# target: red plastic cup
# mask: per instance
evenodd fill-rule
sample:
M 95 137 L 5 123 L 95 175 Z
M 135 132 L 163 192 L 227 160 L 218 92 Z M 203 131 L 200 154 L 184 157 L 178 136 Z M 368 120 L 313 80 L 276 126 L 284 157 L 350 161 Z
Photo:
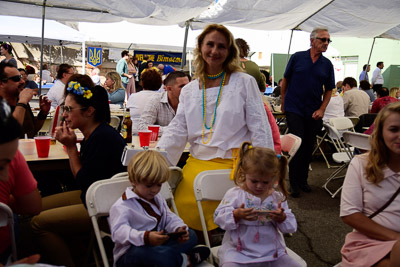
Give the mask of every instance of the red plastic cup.
M 37 153 L 40 158 L 48 157 L 50 148 L 51 137 L 49 136 L 40 136 L 38 137 L 34 137 L 35 140 Z
M 148 147 L 150 144 L 150 142 L 152 131 L 148 130 L 143 130 L 139 131 L 139 136 L 140 146 L 143 147 Z
M 153 142 L 157 141 L 158 139 L 159 132 L 160 126 L 161 125 L 149 125 L 148 128 L 148 130 L 152 131 L 151 137 L 150 141 Z

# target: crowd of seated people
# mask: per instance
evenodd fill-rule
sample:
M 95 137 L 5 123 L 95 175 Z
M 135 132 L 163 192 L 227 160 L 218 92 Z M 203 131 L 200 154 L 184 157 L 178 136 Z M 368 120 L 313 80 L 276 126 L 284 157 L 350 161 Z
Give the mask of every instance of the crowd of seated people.
M 206 202 L 203 207 L 207 228 L 211 235 L 219 226 L 226 231 L 219 256 L 224 266 L 246 266 L 251 263 L 273 262 L 278 266 L 298 266 L 287 254 L 282 237 L 276 237 L 277 229 L 285 233 L 296 232 L 296 220 L 286 201 L 289 196 L 284 180 L 287 166 L 286 160 L 281 154 L 280 134 L 270 104 L 262 98 L 267 85 L 272 85 L 273 78 L 268 74 L 267 84 L 258 66 L 248 59 L 249 47 L 243 39 L 234 39 L 232 33 L 222 25 L 213 24 L 206 27 L 197 39 L 194 61 L 196 71 L 192 80 L 183 71 L 175 71 L 172 66 L 159 64 L 157 69 L 149 58 L 139 65 L 137 59 L 124 51 L 115 71 L 106 72 L 104 83 L 100 79 L 100 69 L 93 69 L 92 76 L 76 74 L 73 66 L 64 63 L 59 66 L 55 83 L 46 97 L 41 96 L 39 103 L 40 113 L 35 119 L 28 103 L 37 93 L 37 84 L 27 78 L 27 70 L 14 68 L 14 59 L 7 56 L 8 47 L 1 46 L 7 62 L 2 63 L 0 76 L 0 171 L 1 201 L 11 207 L 16 214 L 32 216 L 30 225 L 43 261 L 52 265 L 79 266 L 83 264 L 83 255 L 89 246 L 92 227 L 85 204 L 86 192 L 93 183 L 127 170 L 120 161 L 126 144 L 118 132 L 110 126 L 110 103 L 130 110 L 133 135 L 153 124 L 162 126 L 157 147 L 166 151 L 166 159 L 153 151 L 144 151 L 133 158 L 128 169 L 131 185 L 112 207 L 109 222 L 112 238 L 115 244 L 114 261 L 115 266 L 126 266 L 148 264 L 154 259 L 154 264 L 196 265 L 209 256 L 209 250 L 197 244 L 202 235 L 202 228 L 193 191 L 193 182 L 198 173 L 206 170 L 231 169 L 236 186 L 227 192 L 222 203 Z M 390 91 L 385 87 L 377 88 L 375 97 L 367 78 L 360 81 L 360 89 L 354 77 L 346 77 L 331 94 L 322 119 L 326 123 L 333 117 L 358 117 L 367 113 L 378 113 L 374 127 L 370 129 L 372 152 L 355 157 L 350 164 L 344 183 L 340 213 L 342 221 L 356 230 L 347 236 L 342 251 L 342 266 L 385 264 L 400 264 L 398 257 L 400 251 L 397 207 L 400 198 L 395 198 L 388 207 L 371 216 L 392 194 L 398 171 L 397 164 L 400 154 L 395 138 L 400 134 L 399 88 L 393 87 Z M 78 186 L 78 190 L 41 197 L 36 182 L 22 154 L 18 150 L 18 137 L 37 135 L 51 107 L 60 109 L 64 121 L 55 130 L 55 139 L 64 146 L 69 159 L 69 167 Z M 168 180 L 168 165 L 176 165 L 188 142 L 190 154 L 183 169 L 183 179 L 178 185 L 174 196 L 181 217 L 173 215 L 159 193 L 163 182 Z M 5 264 L 10 254 L 10 242 L 6 227 L 1 229 L 0 264 Z M 268 206 L 269 227 L 260 228 L 264 222 L 256 208 Z M 185 232 L 174 243 L 165 234 L 165 230 Z M 75 130 L 79 130 L 84 135 L 79 152 Z M 280 97 L 281 79 L 272 97 Z M 261 244 L 267 248 L 261 256 L 255 252 Z M 269 235 L 275 236 L 273 242 L 262 239 Z M 371 199 L 371 203 L 364 204 L 362 199 Z M 373 195 L 382 195 L 382 199 L 374 199 Z M 259 168 L 260 162 L 264 162 L 267 167 Z M 141 217 L 138 222 L 134 220 L 135 215 Z

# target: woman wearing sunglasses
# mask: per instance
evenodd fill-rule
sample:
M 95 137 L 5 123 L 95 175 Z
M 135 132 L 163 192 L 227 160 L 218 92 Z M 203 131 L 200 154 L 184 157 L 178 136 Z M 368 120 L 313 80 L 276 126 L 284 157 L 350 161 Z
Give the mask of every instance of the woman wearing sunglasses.
M 91 223 L 84 205 L 87 190 L 92 183 L 98 180 L 110 178 L 115 174 L 127 170 L 122 165 L 120 160 L 125 144 L 121 136 L 109 125 L 110 115 L 107 92 L 102 86 L 94 86 L 91 78 L 86 75 L 75 74 L 70 77 L 65 88 L 65 103 L 62 107 L 64 120 L 61 126 L 57 127 L 54 138 L 65 146 L 69 157 L 71 171 L 76 180 L 80 190 L 61 193 L 43 198 L 44 211 L 32 219 L 32 227 L 37 235 L 45 256 L 49 259 L 49 263 L 57 265 L 73 266 L 78 263 L 73 261 L 66 239 L 70 240 L 76 237 L 80 237 L 81 241 L 73 243 L 73 249 L 81 248 L 81 252 L 86 250 L 88 243 L 82 242 L 82 236 L 90 237 Z M 79 129 L 84 136 L 79 153 L 77 147 L 77 139 L 74 130 Z
M 3 64 L 3 62 L 7 63 L 7 62 L 11 64 L 15 67 L 17 68 L 17 62 L 15 58 L 11 56 L 12 51 L 12 47 L 11 45 L 6 43 L 2 43 L 0 47 L 0 54 L 6 58 L 1 61 Z

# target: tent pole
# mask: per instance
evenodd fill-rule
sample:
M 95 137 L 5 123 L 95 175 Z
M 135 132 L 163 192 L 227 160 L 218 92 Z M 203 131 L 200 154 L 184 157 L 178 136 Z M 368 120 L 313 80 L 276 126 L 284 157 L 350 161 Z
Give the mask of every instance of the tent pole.
M 64 61 L 63 52 L 63 47 L 62 43 L 60 43 L 61 49 L 60 48 L 61 54 L 61 62 L 63 65 Z
M 42 17 L 42 28 L 41 45 L 41 52 L 40 69 L 40 74 L 39 91 L 39 95 L 41 94 L 42 84 L 42 77 L 43 61 L 43 57 L 44 39 L 44 35 L 45 17 L 45 13 L 46 1 L 48 0 L 43 0 Z
M 181 68 L 183 71 L 183 69 L 186 64 L 186 52 L 187 44 L 188 32 L 190 23 L 191 22 L 187 21 L 185 23 L 186 28 L 185 26 L 185 34 L 183 47 L 182 56 Z
M 289 57 L 291 45 L 293 34 L 294 29 L 292 29 L 291 32 L 290 40 L 288 49 L 286 61 L 286 65 L 287 65 Z
M 81 74 L 83 74 L 84 75 L 86 71 L 85 65 L 86 67 L 85 61 L 86 63 L 86 57 L 85 53 L 86 53 L 85 41 L 83 41 L 82 44 L 82 69 Z
M 376 37 L 374 37 L 372 45 L 369 56 L 367 64 L 367 66 L 366 70 L 368 70 L 368 66 L 370 62 L 371 57 L 374 46 L 375 41 Z
M 52 62 L 51 51 L 52 45 L 49 45 L 49 69 L 51 72 L 51 60 Z

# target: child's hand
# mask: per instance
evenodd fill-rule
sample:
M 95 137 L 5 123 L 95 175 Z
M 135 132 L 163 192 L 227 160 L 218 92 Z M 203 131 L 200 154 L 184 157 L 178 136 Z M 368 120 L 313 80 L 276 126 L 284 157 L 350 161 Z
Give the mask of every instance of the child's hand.
M 244 208 L 244 204 L 243 202 L 239 208 L 234 210 L 233 213 L 235 220 L 235 221 L 239 221 L 240 219 L 244 219 L 252 221 L 254 221 L 257 219 L 256 212 L 253 208 Z
M 149 234 L 149 241 L 150 245 L 155 246 L 161 245 L 162 244 L 167 240 L 170 238 L 168 236 L 164 234 L 164 230 L 158 232 L 156 231 L 151 231 Z
M 281 208 L 281 203 L 278 204 L 278 209 L 275 210 L 270 212 L 270 217 L 272 220 L 277 222 L 280 223 L 284 222 L 286 219 L 286 215 L 284 211 L 284 208 Z
M 186 230 L 186 226 L 183 226 L 178 228 L 177 227 L 176 232 L 180 232 L 185 231 L 186 233 L 182 235 L 182 236 L 178 238 L 178 242 L 180 243 L 184 243 L 188 241 L 189 239 L 189 231 Z

